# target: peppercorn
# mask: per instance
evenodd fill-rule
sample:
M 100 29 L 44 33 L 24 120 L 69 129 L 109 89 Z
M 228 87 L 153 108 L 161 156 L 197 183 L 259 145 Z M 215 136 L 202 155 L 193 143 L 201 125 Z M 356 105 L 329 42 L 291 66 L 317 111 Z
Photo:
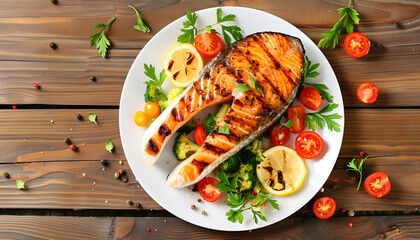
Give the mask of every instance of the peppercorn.
M 102 160 L 100 161 L 103 166 L 108 166 L 109 164 L 107 160 Z
M 81 120 L 83 118 L 81 114 L 77 114 L 76 117 L 77 119 Z
M 12 107 L 13 109 L 17 109 L 17 105 L 13 105 Z
M 137 209 L 141 209 L 142 207 L 142 206 L 138 201 L 135 205 L 135 206 Z
M 199 198 L 199 199 L 196 200 L 199 202 L 203 201 Z
M 58 3 L 57 0 L 51 0 L 51 3 L 56 4 Z
M 3 172 L 3 176 L 6 178 L 10 178 L 10 174 L 9 176 L 8 172 Z
M 38 83 L 35 83 L 34 82 L 33 87 L 38 88 L 40 87 Z
M 396 27 L 400 27 L 400 22 L 397 20 L 395 20 L 394 23 Z
M 190 207 L 191 209 L 195 209 L 195 205 L 193 203 Z
M 91 76 L 90 79 L 92 81 L 96 81 L 96 77 L 95 76 Z
M 348 223 L 349 226 L 352 227 L 353 227 L 353 224 L 352 223 Z
M 383 48 L 383 45 L 381 43 L 377 43 L 376 47 L 377 46 L 379 48 Z
M 66 137 L 64 140 L 65 143 L 70 144 L 71 144 L 71 140 L 70 139 Z
M 147 228 L 147 232 L 151 232 L 151 229 L 149 228 Z
M 348 216 L 353 217 L 355 214 L 356 213 L 352 210 L 351 210 L 348 212 Z
M 359 154 L 359 155 L 363 157 L 365 154 L 365 152 L 364 151 L 360 151 Z
M 197 192 L 198 190 L 198 186 L 196 183 L 192 189 L 193 192 Z
M 115 179 L 118 179 L 120 176 L 121 175 L 117 172 L 115 173 L 114 174 Z
M 206 213 L 203 209 L 201 212 L 202 215 L 205 215 Z
M 128 181 L 128 179 L 125 175 L 121 177 L 122 182 L 127 183 Z
M 129 205 L 133 205 L 133 202 L 131 200 L 127 200 L 127 204 Z
M 55 49 L 57 48 L 57 45 L 53 42 L 52 42 L 49 44 L 50 48 Z
M 69 147 L 71 151 L 72 150 L 75 151 L 77 147 L 73 144 L 72 143 Z
M 121 175 L 125 175 L 126 171 L 125 173 L 125 170 L 121 169 L 121 171 L 120 169 L 118 173 Z

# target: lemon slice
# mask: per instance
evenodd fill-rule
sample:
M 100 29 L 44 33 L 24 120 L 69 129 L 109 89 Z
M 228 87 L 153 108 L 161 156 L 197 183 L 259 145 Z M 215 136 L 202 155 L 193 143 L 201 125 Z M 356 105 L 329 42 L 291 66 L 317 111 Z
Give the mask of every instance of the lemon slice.
M 196 49 L 192 44 L 179 44 L 172 48 L 165 59 L 165 64 L 164 64 L 167 77 L 171 82 L 173 84 L 178 87 L 187 87 L 191 83 L 198 73 L 203 67 L 203 61 L 200 55 Z
M 277 196 L 283 196 L 291 194 L 300 188 L 305 178 L 307 172 L 304 161 L 296 152 L 294 149 L 283 146 L 276 146 L 263 153 L 266 157 L 257 167 L 257 175 L 263 187 L 270 193 Z

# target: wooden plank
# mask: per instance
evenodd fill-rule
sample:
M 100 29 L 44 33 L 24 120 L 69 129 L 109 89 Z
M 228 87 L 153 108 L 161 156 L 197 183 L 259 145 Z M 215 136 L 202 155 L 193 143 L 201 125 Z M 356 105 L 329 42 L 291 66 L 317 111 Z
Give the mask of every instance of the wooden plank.
M 174 217 L 164 218 L 159 217 L 153 218 L 109 217 L 104 218 L 92 217 L 33 216 L 24 216 L 2 215 L 0 219 L 0 234 L 2 238 L 21 239 L 116 239 L 122 240 L 137 239 L 280 239 L 300 239 L 305 238 L 320 239 L 414 239 L 419 237 L 420 222 L 418 216 L 382 216 L 360 217 L 337 217 L 327 220 L 320 220 L 314 217 L 307 218 L 291 217 L 267 227 L 249 232 L 226 232 L 210 230 L 193 225 Z M 353 227 L 348 226 L 349 222 L 353 223 Z M 147 228 L 151 228 L 151 232 L 147 232 Z
M 129 200 L 141 203 L 145 209 L 162 209 L 139 187 L 124 157 L 118 131 L 118 110 L 114 109 L 73 109 L 21 110 L 0 110 L 0 151 L 2 155 L 0 166 L 0 172 L 6 171 L 11 175 L 11 179 L 0 178 L 0 194 L 5 197 L 0 198 L 0 208 L 40 208 L 95 209 L 135 209 L 125 203 Z M 420 196 L 420 189 L 416 183 L 420 181 L 420 174 L 417 170 L 420 157 L 420 140 L 417 133 L 420 132 L 420 109 L 390 109 L 368 110 L 352 109 L 346 111 L 345 135 L 340 155 L 334 170 L 325 187 L 324 195 L 333 196 L 342 208 L 357 210 L 413 210 L 417 207 Z M 371 156 L 364 165 L 364 176 L 377 171 L 384 171 L 389 175 L 392 183 L 392 192 L 385 199 L 374 199 L 362 191 L 356 193 L 356 178 L 350 173 L 343 172 L 349 160 L 359 154 L 358 149 L 362 149 Z M 97 113 L 98 126 L 86 120 L 80 121 L 75 118 L 75 114 L 80 113 L 86 117 L 89 112 Z M 126 169 L 129 181 L 127 184 L 113 178 L 113 174 L 120 169 Z M 28 191 L 20 191 L 16 189 L 14 179 L 27 180 Z M 69 137 L 79 148 L 78 152 L 71 151 L 63 141 L 64 137 Z M 114 141 L 116 148 L 112 154 L 106 151 L 104 146 L 108 137 Z M 101 159 L 110 160 L 110 166 L 102 170 Z M 123 160 L 123 165 L 119 165 L 118 160 Z M 353 201 L 355 196 L 358 196 L 359 201 Z M 310 203 L 305 209 L 310 210 Z
M 82 6 L 73 1 L 62 1 L 56 6 L 46 1 L 33 7 L 39 11 L 26 7 L 16 7 L 15 1 L 8 0 L 0 2 L 0 9 L 7 9 L 7 13 L 2 11 L 0 25 L 1 32 L 0 37 L 0 104 L 33 104 L 118 105 L 124 80 L 133 60 L 144 45 L 156 32 L 175 19 L 182 16 L 186 7 L 195 10 L 218 5 L 218 1 L 197 2 L 193 1 L 171 2 L 160 2 L 150 1 L 136 4 L 153 31 L 150 34 L 132 30 L 135 19 L 132 10 L 126 6 L 129 2 L 118 2 L 114 4 L 102 1 L 90 1 Z M 380 42 L 386 47 L 380 49 L 372 47 L 370 55 L 361 59 L 354 59 L 347 56 L 342 48 L 324 51 L 333 66 L 339 80 L 344 98 L 345 106 L 362 106 L 366 107 L 385 106 L 417 106 L 420 101 L 417 93 L 420 89 L 417 79 L 420 74 L 418 66 L 419 52 L 419 31 L 415 31 L 420 24 L 420 19 L 416 18 L 418 11 L 418 3 L 397 4 L 393 3 L 384 4 L 356 2 L 356 7 L 362 15 L 362 23 L 357 28 L 370 38 L 373 43 Z M 320 33 L 334 24 L 338 16 L 334 10 L 345 3 L 329 3 L 310 1 L 290 1 L 269 1 L 263 5 L 250 1 L 233 2 L 225 0 L 224 5 L 235 5 L 253 7 L 272 13 L 297 25 L 316 42 L 321 38 Z M 99 21 L 104 21 L 113 16 L 117 16 L 117 21 L 110 27 L 109 36 L 113 45 L 108 59 L 102 59 L 94 47 L 90 47 L 88 36 L 95 32 L 91 26 Z M 356 100 L 355 93 L 357 86 L 367 80 L 375 82 L 380 89 L 380 96 L 376 103 L 371 105 L 363 104 Z M 397 29 L 392 23 L 394 19 L 400 19 L 402 27 Z M 59 47 L 54 51 L 47 45 L 53 40 Z M 43 87 L 39 90 L 32 87 L 33 82 L 37 82 Z M 90 76 L 96 76 L 98 80 L 96 83 L 89 80 Z M 310 14 L 302 14 L 310 10 Z

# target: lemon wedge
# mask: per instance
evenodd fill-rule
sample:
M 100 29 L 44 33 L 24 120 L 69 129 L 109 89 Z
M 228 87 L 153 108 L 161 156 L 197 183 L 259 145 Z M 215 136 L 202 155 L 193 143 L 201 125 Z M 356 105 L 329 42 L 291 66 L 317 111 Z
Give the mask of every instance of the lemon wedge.
M 200 55 L 196 49 L 193 44 L 179 44 L 172 48 L 166 57 L 164 65 L 167 77 L 171 83 L 178 87 L 187 87 L 194 79 L 199 72 L 203 67 L 203 61 Z
M 303 159 L 298 155 L 294 149 L 284 146 L 276 146 L 269 149 L 263 153 L 266 157 L 257 167 L 257 175 L 263 187 L 270 193 L 277 196 L 283 196 L 291 194 L 300 188 L 305 178 L 307 170 Z

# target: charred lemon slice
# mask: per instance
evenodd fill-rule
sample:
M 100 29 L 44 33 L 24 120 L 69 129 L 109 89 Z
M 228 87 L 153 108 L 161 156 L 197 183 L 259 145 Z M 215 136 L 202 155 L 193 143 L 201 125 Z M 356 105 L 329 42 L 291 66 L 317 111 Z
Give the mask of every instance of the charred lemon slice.
M 172 48 L 165 59 L 165 64 L 164 64 L 167 77 L 171 82 L 173 84 L 178 87 L 187 87 L 193 80 L 199 72 L 203 67 L 203 61 L 200 55 L 196 49 L 192 44 L 179 44 Z
M 263 153 L 266 157 L 257 167 L 257 175 L 263 187 L 270 193 L 277 196 L 283 196 L 291 194 L 300 188 L 305 178 L 307 170 L 303 159 L 298 155 L 294 149 L 283 146 L 276 146 Z

